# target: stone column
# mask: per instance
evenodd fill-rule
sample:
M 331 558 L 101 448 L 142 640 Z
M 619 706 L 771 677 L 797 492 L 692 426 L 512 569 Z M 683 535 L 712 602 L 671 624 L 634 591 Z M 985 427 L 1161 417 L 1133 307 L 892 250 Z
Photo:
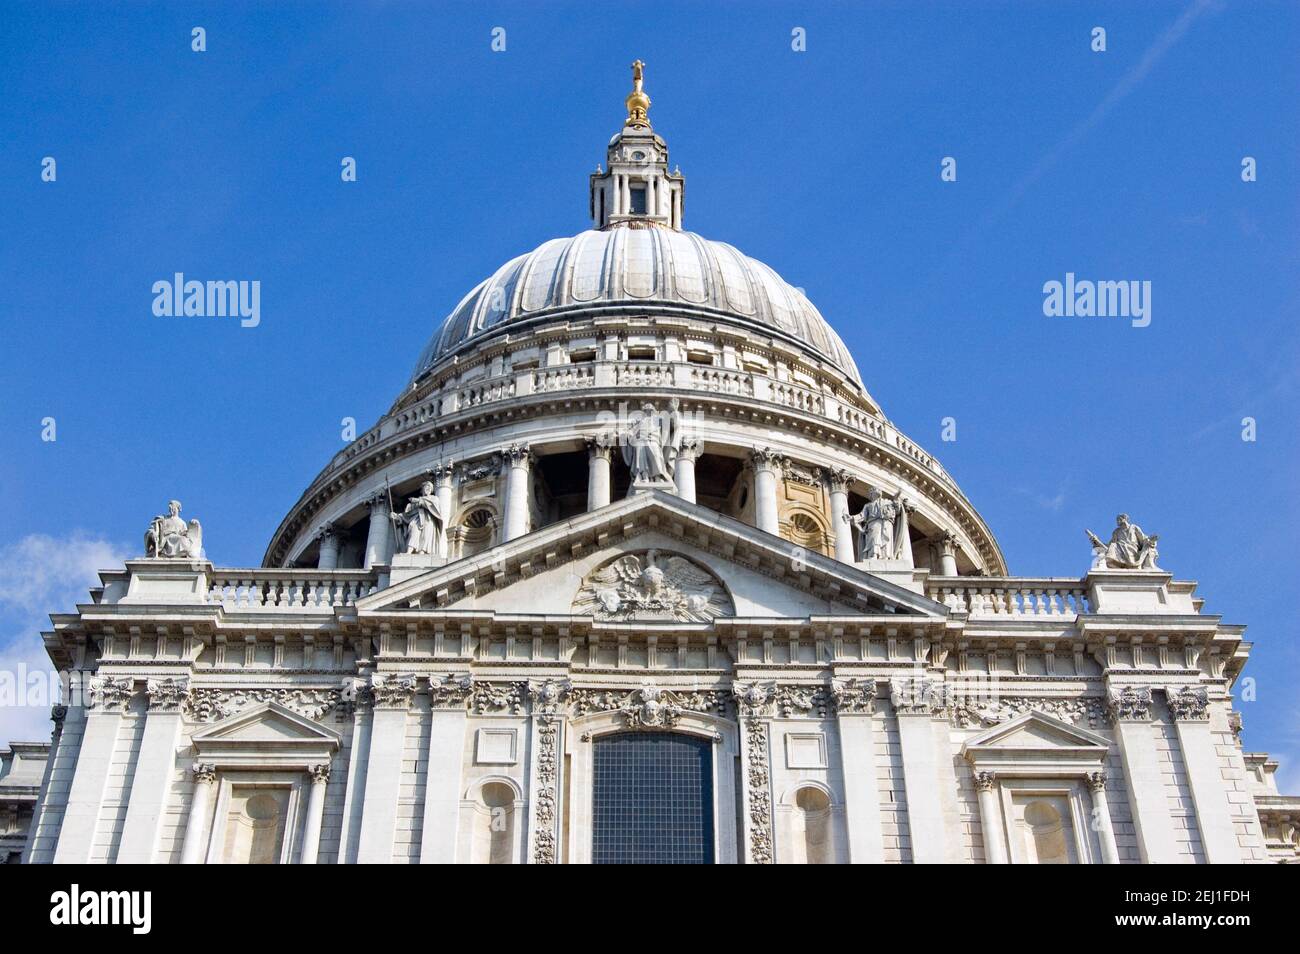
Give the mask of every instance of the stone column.
M 373 709 L 366 775 L 366 785 L 357 853 L 357 863 L 389 863 L 392 859 L 408 710 L 415 692 L 415 675 L 375 674 L 372 678 L 370 690 L 373 701 Z
M 879 782 L 876 769 L 874 729 L 874 706 L 877 688 L 872 680 L 854 680 L 832 682 L 832 699 L 837 718 L 844 784 L 845 815 L 847 827 L 850 864 L 883 863 L 884 857 Z
M 907 677 L 891 682 L 891 699 L 898 725 L 913 863 L 947 863 L 948 836 L 939 784 L 940 775 L 934 731 L 934 715 L 943 713 L 944 685 L 924 678 Z
M 421 864 L 452 864 L 456 861 L 467 716 L 467 705 L 473 684 L 470 674 L 445 676 L 430 676 L 431 722 L 427 753 L 426 785 L 423 812 L 422 840 L 419 859 Z
M 506 449 L 502 456 L 508 468 L 506 495 L 506 515 L 504 540 L 509 541 L 526 534 L 529 528 L 530 496 L 530 467 L 532 456 L 528 446 L 516 444 Z
M 1151 724 L 1151 691 L 1148 687 L 1129 687 L 1110 690 L 1110 706 L 1116 739 L 1121 753 L 1130 808 L 1137 836 L 1141 860 L 1145 864 L 1178 862 L 1179 856 L 1173 825 L 1168 812 L 1168 796 Z
M 589 459 L 588 492 L 587 510 L 592 511 L 608 505 L 611 499 L 611 465 L 612 449 L 598 438 L 587 438 L 586 443 Z
M 956 556 L 957 537 L 952 533 L 946 530 L 941 537 L 939 543 L 941 550 L 939 576 L 958 576 Z
M 317 535 L 320 542 L 319 546 L 318 569 L 327 570 L 337 569 L 338 564 L 339 552 L 341 540 L 341 536 L 332 525 L 327 523 L 320 530 Z
M 853 535 L 848 502 L 848 488 L 853 476 L 847 470 L 826 468 L 822 471 L 829 490 L 832 528 L 834 536 L 834 554 L 836 559 L 845 563 L 855 563 Z
M 755 524 L 758 529 L 774 535 L 779 534 L 779 523 L 777 485 L 778 478 L 782 472 L 782 456 L 769 448 L 751 450 L 750 460 L 755 476 Z
M 194 781 L 193 792 L 183 842 L 181 864 L 199 864 L 204 862 L 203 835 L 205 831 L 216 781 L 216 769 L 212 763 L 194 763 L 191 769 Z
M 1244 861 L 1236 833 L 1211 731 L 1207 689 L 1198 687 L 1165 688 L 1168 707 L 1182 754 L 1206 861 L 1211 864 L 1227 863 L 1239 864 Z
M 147 680 L 148 711 L 130 788 L 129 801 L 116 859 L 118 864 L 148 864 L 155 861 L 165 810 L 182 729 L 182 710 L 187 706 L 190 693 L 187 679 L 171 677 Z
M 369 497 L 367 501 L 370 509 L 370 520 L 365 555 L 364 567 L 368 569 L 375 564 L 387 563 L 391 557 L 390 550 L 391 525 L 389 515 L 391 511 L 388 494 L 382 491 Z
M 1103 864 L 1119 864 L 1119 856 L 1105 789 L 1107 778 L 1103 772 L 1093 772 L 1086 777 L 1092 794 L 1093 810 L 1092 824 L 1097 833 Z
M 123 716 L 133 694 L 134 688 L 132 679 L 107 676 L 93 678 L 88 685 L 88 705 L 83 734 L 53 858 L 54 863 L 88 863 L 94 845 L 103 803 L 103 797 Z
M 330 763 L 321 763 L 310 766 L 311 785 L 306 810 L 306 820 L 299 864 L 308 865 L 317 863 L 326 792 L 330 771 Z
M 695 464 L 702 451 L 702 443 L 697 439 L 686 439 L 682 444 L 674 463 L 674 480 L 677 490 L 677 495 L 685 501 L 696 504 Z
M 986 771 L 979 771 L 973 776 L 977 792 L 986 864 L 1008 864 L 1008 857 L 1005 836 L 996 788 L 996 779 L 994 773 Z
M 450 556 L 450 536 L 451 522 L 453 518 L 453 465 L 449 462 L 436 468 L 432 472 L 432 479 L 435 485 L 438 502 L 444 524 L 442 535 L 437 556 L 445 559 Z

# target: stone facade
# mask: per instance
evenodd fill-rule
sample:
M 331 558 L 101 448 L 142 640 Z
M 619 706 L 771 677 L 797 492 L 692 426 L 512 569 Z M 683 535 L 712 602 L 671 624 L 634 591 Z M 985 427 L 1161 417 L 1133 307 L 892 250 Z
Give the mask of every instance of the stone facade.
M 463 300 L 419 356 L 414 376 L 387 415 L 329 462 L 274 532 L 262 568 L 216 568 L 202 556 L 203 529 L 174 504 L 148 527 L 145 557 L 109 573 L 77 614 L 54 617 L 45 647 L 73 682 L 49 747 L 15 745 L 0 776 L 5 846 L 28 862 L 584 863 L 604 844 L 601 747 L 615 739 L 691 739 L 707 768 L 695 790 L 706 812 L 697 854 L 716 863 L 1294 862 L 1300 801 L 1277 794 L 1267 757 L 1242 754 L 1231 690 L 1247 659 L 1243 630 L 1203 611 L 1194 587 L 1156 566 L 1155 540 L 1123 520 L 1109 544 L 1094 536 L 1094 567 L 1080 578 L 1011 577 L 993 534 L 942 466 L 886 420 L 844 345 L 804 295 L 732 248 L 683 231 L 684 180 L 649 124 L 639 70 L 627 121 L 591 182 L 593 229 L 510 261 Z

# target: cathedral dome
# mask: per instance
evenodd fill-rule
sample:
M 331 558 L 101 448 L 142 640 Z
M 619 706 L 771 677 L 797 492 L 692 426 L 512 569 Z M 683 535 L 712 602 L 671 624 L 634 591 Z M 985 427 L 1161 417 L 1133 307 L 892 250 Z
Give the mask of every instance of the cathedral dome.
M 787 340 L 815 353 L 861 386 L 862 381 L 847 347 L 801 290 L 785 282 L 774 270 L 725 243 L 665 227 L 608 227 L 546 242 L 534 250 L 509 261 L 464 297 L 425 346 L 412 377 L 417 380 L 446 357 L 479 344 L 496 333 L 581 312 L 584 316 L 635 309 L 656 314 L 717 318 Z

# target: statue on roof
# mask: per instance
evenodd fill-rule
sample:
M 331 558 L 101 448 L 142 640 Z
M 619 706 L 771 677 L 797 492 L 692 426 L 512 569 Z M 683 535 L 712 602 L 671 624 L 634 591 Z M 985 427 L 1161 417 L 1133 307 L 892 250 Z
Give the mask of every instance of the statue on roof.
M 144 537 L 145 555 L 149 558 L 189 559 L 202 559 L 202 536 L 201 525 L 197 519 L 191 519 L 188 524 L 180 517 L 181 503 L 172 499 L 168 505 L 168 515 L 154 517 Z
M 1108 543 L 1101 540 L 1090 530 L 1085 531 L 1093 545 L 1094 559 L 1092 569 L 1160 569 L 1156 564 L 1158 535 L 1146 535 L 1139 526 L 1130 522 L 1128 514 L 1120 513 L 1117 518 L 1117 525 Z

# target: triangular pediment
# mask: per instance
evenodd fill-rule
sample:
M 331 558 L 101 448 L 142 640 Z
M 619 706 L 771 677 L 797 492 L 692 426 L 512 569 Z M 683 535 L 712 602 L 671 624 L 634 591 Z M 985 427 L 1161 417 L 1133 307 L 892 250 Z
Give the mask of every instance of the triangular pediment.
M 1071 750 L 1097 748 L 1104 750 L 1110 745 L 1104 737 L 1041 712 L 1032 711 L 1009 722 L 988 729 L 967 741 L 964 748 L 971 751 L 988 751 L 993 750 L 1020 751 Z
M 635 575 L 652 567 L 663 572 L 698 612 L 680 612 L 678 621 L 699 622 L 720 616 L 745 618 L 902 615 L 940 619 L 948 612 L 942 605 L 900 585 L 818 553 L 812 553 L 734 519 L 665 493 L 650 491 L 525 535 L 482 554 L 432 569 L 357 601 L 357 615 L 408 610 L 485 610 L 515 614 L 623 616 L 638 621 L 654 620 L 656 580 L 639 583 Z M 621 572 L 625 584 L 621 599 L 611 600 L 599 585 Z M 626 615 L 639 595 L 648 615 Z
M 337 746 L 340 738 L 338 733 L 275 702 L 269 702 L 223 720 L 193 736 L 195 746 L 240 744 L 255 745 L 296 745 L 316 743 Z

